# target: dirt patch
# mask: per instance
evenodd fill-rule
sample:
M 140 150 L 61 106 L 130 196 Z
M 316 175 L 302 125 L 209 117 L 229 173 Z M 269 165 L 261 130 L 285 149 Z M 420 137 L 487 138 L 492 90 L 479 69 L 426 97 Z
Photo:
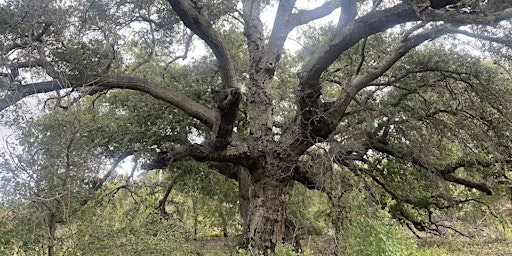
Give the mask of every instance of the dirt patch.
M 197 255 L 230 255 L 231 253 L 236 247 L 238 241 L 238 237 L 230 237 L 226 238 L 222 237 L 210 237 L 206 238 L 200 238 L 193 240 L 187 241 L 187 246 L 191 248 L 191 252 Z

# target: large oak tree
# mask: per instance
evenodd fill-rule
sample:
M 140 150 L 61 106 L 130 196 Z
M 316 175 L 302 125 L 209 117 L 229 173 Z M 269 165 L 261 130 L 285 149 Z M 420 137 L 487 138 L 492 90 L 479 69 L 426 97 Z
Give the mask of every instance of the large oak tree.
M 499 70 L 509 70 L 512 43 L 511 32 L 512 7 L 505 1 L 406 1 L 384 0 L 377 1 L 349 0 L 325 1 L 310 9 L 293 0 L 191 1 L 187 0 L 151 1 L 100 0 L 78 1 L 5 1 L 0 8 L 2 69 L 0 111 L 16 111 L 15 103 L 34 94 L 58 92 L 54 98 L 63 109 L 60 99 L 100 95 L 115 89 L 143 92 L 180 110 L 194 120 L 190 125 L 206 136 L 201 143 L 161 141 L 158 154 L 147 158 L 146 169 L 165 168 L 178 161 L 189 159 L 209 163 L 221 173 L 239 181 L 245 244 L 262 250 L 273 249 L 285 240 L 286 196 L 292 183 L 297 182 L 328 193 L 332 200 L 337 200 L 334 184 L 343 182 L 338 169 L 369 177 L 395 200 L 407 204 L 443 208 L 457 202 L 444 194 L 438 194 L 425 201 L 398 193 L 397 178 L 410 175 L 414 169 L 437 184 L 456 184 L 488 194 L 494 193 L 488 181 L 476 180 L 484 175 L 467 175 L 460 172 L 476 167 L 500 169 L 487 176 L 498 178 L 510 161 L 510 134 L 506 132 L 510 124 L 510 74 L 492 75 Z M 136 72 L 144 66 L 156 61 L 176 66 L 177 60 L 186 58 L 194 38 L 202 40 L 215 58 L 218 74 L 199 96 L 188 94 L 195 81 L 181 85 L 182 90 L 174 89 L 150 72 Z M 335 25 L 322 27 L 320 35 L 311 36 L 293 65 L 284 62 L 285 44 L 292 32 L 339 10 Z M 460 41 L 459 34 L 482 43 L 479 56 L 494 56 L 497 63 L 486 68 L 479 58 L 453 52 L 458 49 L 447 44 Z M 276 97 L 276 85 L 292 80 L 293 94 L 285 100 L 290 114 L 275 110 L 284 103 Z M 277 7 L 272 25 L 264 22 L 269 15 L 268 6 Z M 276 74 L 296 72 L 297 79 L 276 79 Z M 234 42 L 241 33 L 246 41 L 241 47 Z M 241 61 L 238 55 L 247 56 L 247 61 Z M 177 74 L 169 72 L 167 80 Z

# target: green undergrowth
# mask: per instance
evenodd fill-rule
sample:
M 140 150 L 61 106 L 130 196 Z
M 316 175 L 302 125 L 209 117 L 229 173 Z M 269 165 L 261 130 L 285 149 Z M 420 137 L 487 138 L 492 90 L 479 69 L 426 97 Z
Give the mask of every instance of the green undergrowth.
M 367 255 L 401 255 L 424 256 L 455 256 L 478 255 L 486 256 L 497 255 L 512 255 L 512 241 L 507 239 L 496 239 L 492 240 L 482 239 L 474 239 L 472 240 L 460 238 L 435 237 L 427 239 L 418 240 L 414 238 L 408 238 L 404 241 L 398 242 L 388 242 L 388 245 L 395 243 L 395 248 L 391 250 L 378 252 L 378 248 L 373 245 L 368 245 L 364 251 L 362 246 L 357 246 L 339 255 Z M 236 244 L 236 237 L 229 238 L 210 238 L 200 241 L 191 241 L 187 242 L 188 251 L 184 255 L 200 255 L 223 256 L 258 256 L 263 254 L 253 249 L 233 249 Z M 294 251 L 292 247 L 287 245 L 277 246 L 275 256 L 293 256 L 304 255 L 308 256 L 325 255 L 334 255 L 334 237 L 329 235 L 316 235 L 311 236 L 304 240 L 303 250 L 299 252 Z M 396 243 L 404 245 L 397 250 Z M 180 255 L 177 251 L 175 255 Z

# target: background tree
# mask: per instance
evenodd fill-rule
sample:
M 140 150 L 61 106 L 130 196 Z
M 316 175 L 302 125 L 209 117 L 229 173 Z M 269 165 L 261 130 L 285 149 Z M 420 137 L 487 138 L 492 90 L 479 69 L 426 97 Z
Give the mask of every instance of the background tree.
M 73 102 L 88 95 L 112 94 L 113 89 L 143 92 L 184 113 L 186 117 L 141 129 L 142 134 L 149 136 L 157 127 L 163 135 L 178 121 L 188 121 L 182 141 L 164 137 L 138 144 L 137 150 L 159 148 L 154 154 L 140 154 L 147 159 L 146 169 L 165 168 L 186 159 L 209 163 L 222 174 L 239 181 L 241 209 L 245 244 L 264 251 L 272 250 L 285 239 L 286 196 L 295 181 L 325 192 L 336 210 L 343 210 L 340 198 L 353 188 L 349 177 L 363 177 L 379 186 L 382 193 L 397 202 L 393 212 L 422 230 L 428 225 L 411 218 L 405 208 L 413 208 L 431 217 L 435 209 L 444 209 L 463 202 L 477 200 L 452 197 L 455 184 L 489 195 L 493 194 L 492 183 L 498 179 L 505 180 L 510 160 L 510 119 L 510 22 L 512 10 L 506 3 L 462 1 L 441 2 L 433 1 L 327 1 L 315 7 L 303 7 L 294 0 L 273 1 L 243 0 L 240 5 L 237 1 L 73 1 L 65 4 L 50 0 L 46 1 L 8 1 L 2 4 L 2 74 L 0 110 L 17 110 L 12 106 L 29 95 L 57 91 L 56 105 L 65 109 L 73 106 L 62 104 L 63 97 L 71 97 Z M 322 28 L 321 33 L 310 36 L 313 47 L 305 47 L 293 65 L 284 63 L 285 43 L 293 30 L 330 14 L 341 9 L 335 25 Z M 175 71 L 176 61 L 187 56 L 192 38 L 198 38 L 204 42 L 216 61 L 216 69 L 193 69 L 193 76 Z M 461 41 L 459 33 L 485 45 L 481 54 L 463 54 L 468 49 L 457 46 Z M 266 31 L 261 15 L 265 7 L 277 5 L 274 23 Z M 424 188 L 425 196 L 404 194 L 397 191 L 410 184 Z M 278 95 L 275 85 L 286 84 L 285 89 L 293 88 L 294 101 Z M 111 107 L 120 111 L 123 100 L 114 98 Z M 499 67 L 484 63 L 483 58 L 494 58 Z M 157 76 L 156 67 L 163 67 L 163 75 Z M 297 72 L 297 79 L 290 79 L 289 72 Z M 143 102 L 147 100 L 139 94 L 132 94 Z M 291 113 L 278 113 L 280 109 L 289 109 Z M 442 193 L 427 188 L 443 188 Z M 496 76 L 501 67 L 506 72 Z M 158 111 L 147 111 L 148 117 Z M 343 229 L 343 222 L 336 229 Z
M 104 170 L 103 165 L 111 160 L 108 153 L 96 151 L 92 152 L 83 145 L 98 145 L 97 141 L 92 141 L 89 133 L 94 134 L 95 128 L 84 124 L 91 120 L 91 115 L 77 115 L 78 107 L 70 111 L 56 110 L 50 115 L 42 115 L 12 127 L 19 131 L 17 138 L 17 143 L 6 146 L 6 154 L 3 158 L 3 165 L 0 171 L 0 181 L 4 198 L 3 203 L 15 208 L 20 207 L 21 213 L 33 211 L 37 214 L 25 216 L 32 216 L 33 220 L 29 222 L 36 230 L 42 224 L 45 228 L 43 233 L 39 236 L 33 234 L 34 238 L 40 239 L 39 245 L 47 251 L 48 255 L 55 255 L 55 246 L 59 244 L 58 229 L 78 212 L 80 208 L 93 198 L 96 191 L 100 189 L 105 180 L 113 173 L 109 170 Z M 113 169 L 131 153 L 125 153 L 113 161 Z
M 141 174 L 138 170 L 137 158 L 144 152 L 131 150 L 117 156 L 111 154 L 124 147 L 137 148 L 145 139 L 137 132 L 148 127 L 119 126 L 118 121 L 126 120 L 122 108 L 138 105 L 127 98 L 114 112 L 105 108 L 111 104 L 110 96 L 94 100 L 94 109 L 89 99 L 74 104 L 71 109 L 64 110 L 57 108 L 22 122 L 13 119 L 10 127 L 18 131 L 16 143 L 9 146 L 1 156 L 0 181 L 2 196 L 0 203 L 2 207 L 0 235 L 0 252 L 17 250 L 21 253 L 38 252 L 50 255 L 77 253 L 111 254 L 112 250 L 147 254 L 177 252 L 188 253 L 187 248 L 180 245 L 186 238 L 195 236 L 224 235 L 232 234 L 238 230 L 237 213 L 237 188 L 233 181 L 211 170 L 204 164 L 193 162 L 184 162 L 165 173 L 153 172 Z M 116 173 L 121 162 L 133 155 L 133 167 L 122 175 Z M 120 128 L 131 133 L 125 137 L 111 136 L 119 133 Z M 130 121 L 149 117 L 132 115 Z M 167 208 L 161 201 L 162 197 L 169 200 Z M 150 117 L 150 123 L 158 122 L 157 118 Z M 116 101 L 123 97 L 123 93 L 116 95 Z M 91 145 L 96 145 L 94 151 L 89 150 Z M 159 136 L 155 134 L 149 138 L 154 139 Z M 183 136 L 175 136 L 178 141 Z M 165 136 L 172 137 L 170 132 Z

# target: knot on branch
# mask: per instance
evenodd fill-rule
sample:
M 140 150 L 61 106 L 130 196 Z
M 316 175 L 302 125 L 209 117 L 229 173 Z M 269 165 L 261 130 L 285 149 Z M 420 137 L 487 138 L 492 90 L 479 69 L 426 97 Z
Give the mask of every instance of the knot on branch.
M 169 166 L 169 162 L 172 157 L 172 153 L 176 150 L 173 146 L 168 148 L 162 148 L 158 150 L 154 156 L 149 162 L 143 163 L 141 167 L 144 170 L 163 169 Z
M 219 109 L 221 119 L 216 133 L 215 146 L 214 148 L 219 151 L 223 150 L 228 146 L 230 142 L 233 129 L 242 95 L 240 90 L 237 88 L 228 88 L 218 92 L 214 92 L 214 98 L 217 104 L 217 108 Z
M 237 110 L 239 104 L 241 100 L 241 93 L 239 89 L 237 88 L 229 88 L 222 91 L 218 91 L 214 92 L 214 99 L 217 104 L 217 108 L 223 112 L 229 112 L 235 110 Z

